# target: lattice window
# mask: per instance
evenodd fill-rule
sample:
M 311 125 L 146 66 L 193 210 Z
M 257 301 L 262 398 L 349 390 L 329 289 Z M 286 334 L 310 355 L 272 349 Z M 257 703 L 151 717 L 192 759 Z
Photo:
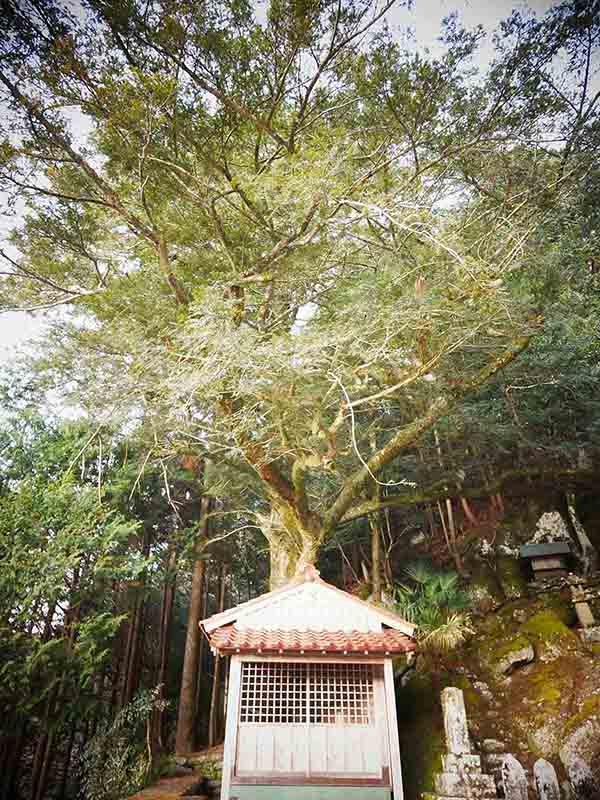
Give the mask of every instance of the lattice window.
M 286 662 L 244 662 L 242 666 L 241 703 L 241 722 L 268 723 L 306 723 L 306 712 L 307 686 L 306 665 Z
M 373 670 L 371 665 L 361 664 L 328 664 L 314 663 L 309 665 L 309 717 L 312 724 L 333 724 L 338 723 L 368 725 L 373 723 Z
M 243 662 L 242 670 L 240 722 L 247 723 L 277 724 L 281 723 L 298 724 L 309 722 L 313 724 L 373 724 L 374 695 L 373 690 L 373 669 L 371 665 L 359 664 L 295 663 L 287 662 Z

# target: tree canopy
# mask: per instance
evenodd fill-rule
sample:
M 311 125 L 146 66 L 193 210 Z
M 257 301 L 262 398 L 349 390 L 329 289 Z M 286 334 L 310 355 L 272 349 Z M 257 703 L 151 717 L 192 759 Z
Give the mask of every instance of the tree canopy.
M 414 448 L 441 421 L 461 408 L 472 414 L 476 397 L 529 346 L 561 324 L 554 316 L 571 274 L 570 291 L 577 291 L 597 250 L 594 203 L 599 100 L 595 85 L 599 18 L 588 3 L 563 2 L 541 20 L 514 12 L 497 34 L 495 61 L 480 75 L 473 64 L 483 31 L 466 31 L 450 16 L 444 25 L 444 53 L 437 58 L 402 48 L 385 22 L 392 2 L 270 3 L 265 20 L 248 3 L 115 3 L 90 1 L 77 16 L 55 1 L 9 5 L 0 68 L 0 84 L 10 112 L 2 127 L 1 187 L 25 212 L 3 254 L 2 299 L 6 308 L 58 309 L 39 369 L 92 417 L 135 429 L 151 458 L 165 461 L 187 451 L 212 461 L 220 488 L 229 480 L 249 498 L 271 547 L 273 580 L 292 576 L 298 563 L 311 562 L 338 524 L 378 505 L 378 488 L 392 489 L 400 501 L 415 489 Z

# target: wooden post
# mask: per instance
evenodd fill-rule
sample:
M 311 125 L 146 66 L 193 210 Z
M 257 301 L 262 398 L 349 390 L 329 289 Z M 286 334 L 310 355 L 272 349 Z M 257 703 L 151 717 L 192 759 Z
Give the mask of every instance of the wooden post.
M 241 675 L 241 656 L 233 655 L 230 660 L 230 666 L 225 736 L 221 792 L 221 800 L 229 800 L 231 782 L 235 765 L 235 758 L 237 746 L 238 724 L 238 712 L 240 695 Z
M 390 759 L 391 775 L 394 800 L 404 800 L 403 790 L 399 740 L 394 683 L 394 676 L 391 658 L 386 658 L 384 664 L 384 680 L 386 699 L 386 710 L 389 739 Z

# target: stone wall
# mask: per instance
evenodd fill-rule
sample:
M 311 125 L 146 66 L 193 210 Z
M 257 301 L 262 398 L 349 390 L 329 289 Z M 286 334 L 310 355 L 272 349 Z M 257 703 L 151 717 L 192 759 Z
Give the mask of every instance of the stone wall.
M 583 756 L 586 751 L 586 741 L 565 741 L 561 750 L 561 759 L 569 779 L 560 786 L 554 766 L 542 757 L 536 761 L 530 775 L 513 754 L 507 751 L 503 741 L 489 739 L 473 744 L 470 737 L 463 692 L 455 687 L 448 687 L 441 692 L 441 696 L 447 752 L 442 758 L 443 769 L 435 778 L 435 794 L 423 794 L 423 800 L 495 800 L 499 798 L 510 800 L 600 800 L 600 788 Z M 595 741 L 600 734 L 600 729 L 587 732 Z

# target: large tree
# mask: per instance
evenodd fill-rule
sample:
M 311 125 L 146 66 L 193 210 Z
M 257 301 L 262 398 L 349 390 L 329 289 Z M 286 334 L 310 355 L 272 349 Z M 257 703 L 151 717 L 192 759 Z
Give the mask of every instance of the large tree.
M 376 483 L 427 430 L 518 356 L 540 324 L 539 310 L 519 279 L 544 258 L 536 236 L 550 209 L 567 196 L 570 158 L 583 147 L 597 117 L 588 77 L 582 76 L 580 111 L 570 122 L 561 89 L 541 92 L 557 55 L 579 36 L 588 36 L 590 54 L 598 34 L 594 16 L 579 21 L 577 3 L 564 3 L 540 28 L 515 17 L 505 31 L 503 58 L 481 82 L 474 79 L 471 58 L 480 36 L 447 21 L 445 55 L 437 59 L 403 52 L 383 22 L 393 3 L 355 2 L 270 3 L 266 20 L 258 20 L 250 3 L 90 2 L 76 19 L 59 3 L 39 1 L 8 4 L 0 65 L 0 86 L 11 113 L 2 127 L 2 188 L 25 205 L 25 220 L 4 252 L 2 295 L 6 308 L 67 308 L 55 320 L 45 365 L 91 415 L 136 423 L 148 442 L 148 455 L 165 457 L 183 449 L 249 473 L 264 505 L 259 520 L 270 545 L 273 582 L 291 577 L 299 564 L 315 561 L 321 545 L 341 521 L 375 507 Z M 546 129 L 564 131 L 563 157 L 541 142 Z M 533 46 L 546 31 L 554 45 L 538 60 Z M 518 185 L 502 175 L 502 165 L 525 168 Z

